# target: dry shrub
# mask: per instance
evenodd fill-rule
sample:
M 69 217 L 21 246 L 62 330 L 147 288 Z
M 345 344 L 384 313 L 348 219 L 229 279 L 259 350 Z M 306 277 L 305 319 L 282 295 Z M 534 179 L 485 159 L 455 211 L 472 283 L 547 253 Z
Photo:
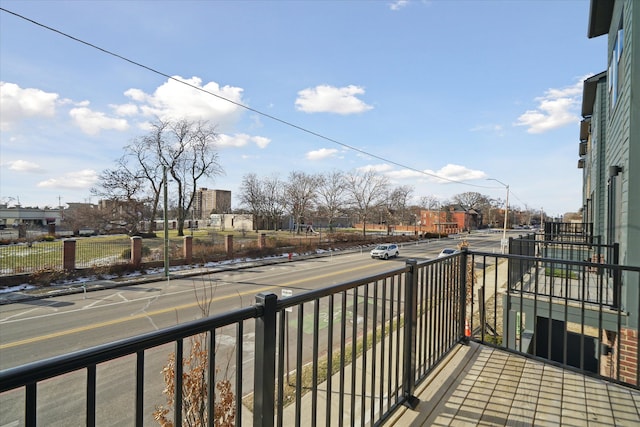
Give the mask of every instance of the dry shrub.
M 208 425 L 207 402 L 208 398 L 207 383 L 207 370 L 209 354 L 206 344 L 206 334 L 200 334 L 191 338 L 191 346 L 188 356 L 183 359 L 182 388 L 182 403 L 183 425 L 191 427 L 200 427 Z M 235 398 L 229 379 L 221 379 L 216 384 L 216 394 L 214 398 L 214 425 L 225 427 L 234 426 L 236 413 L 235 408 Z M 175 403 L 175 353 L 170 353 L 167 364 L 162 371 L 166 387 L 163 391 L 166 397 L 166 407 L 158 404 L 154 413 L 154 419 L 163 427 L 173 427 L 173 422 L 167 417 Z
M 207 334 L 203 333 L 191 337 L 188 355 L 182 359 L 182 424 L 189 427 L 202 427 L 208 425 L 209 415 L 207 411 L 208 392 L 207 371 L 209 364 L 209 355 L 212 350 L 208 348 Z M 235 425 L 236 410 L 234 393 L 230 382 L 228 378 L 229 372 L 228 366 L 223 378 L 217 381 L 215 387 L 213 423 L 215 426 L 230 427 Z M 176 366 L 175 351 L 168 356 L 168 361 L 162 371 L 166 388 L 162 391 L 166 398 L 166 406 L 157 404 L 153 416 L 161 427 L 173 427 L 173 422 L 167 417 L 170 413 L 175 404 L 175 370 Z M 215 286 L 211 283 L 203 285 L 202 290 L 205 296 L 199 297 L 196 290 L 195 296 L 203 317 L 208 317 L 215 290 Z M 216 369 L 216 377 L 220 370 Z
M 46 267 L 29 274 L 29 283 L 33 284 L 37 286 L 49 286 L 57 281 L 63 280 L 68 277 L 67 273 L 64 270 L 60 270 L 52 268 L 46 268 Z

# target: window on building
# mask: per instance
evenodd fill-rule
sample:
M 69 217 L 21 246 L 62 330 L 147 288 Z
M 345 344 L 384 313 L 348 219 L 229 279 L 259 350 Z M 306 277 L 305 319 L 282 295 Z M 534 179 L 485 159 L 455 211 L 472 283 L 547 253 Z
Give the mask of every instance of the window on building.
M 624 29 L 621 21 L 620 26 L 617 32 L 613 47 L 608 69 L 608 84 L 611 106 L 611 111 L 613 111 L 620 93 L 623 78 L 624 64 L 623 56 L 624 36 Z

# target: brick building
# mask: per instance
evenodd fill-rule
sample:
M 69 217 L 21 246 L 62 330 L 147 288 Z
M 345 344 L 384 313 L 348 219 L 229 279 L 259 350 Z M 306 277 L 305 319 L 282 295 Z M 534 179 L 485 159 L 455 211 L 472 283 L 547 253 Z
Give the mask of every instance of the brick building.
M 473 209 L 458 204 L 445 207 L 438 210 L 420 210 L 420 219 L 421 229 L 425 230 L 429 232 L 447 234 L 453 234 L 474 229 L 478 229 L 481 222 L 481 215 Z

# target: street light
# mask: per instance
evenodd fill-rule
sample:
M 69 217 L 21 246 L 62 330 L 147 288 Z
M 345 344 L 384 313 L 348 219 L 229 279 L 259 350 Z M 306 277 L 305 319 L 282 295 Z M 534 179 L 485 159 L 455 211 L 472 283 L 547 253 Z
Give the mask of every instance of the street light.
M 507 245 L 506 235 L 507 221 L 508 216 L 509 198 L 509 185 L 506 184 L 496 179 L 489 178 L 486 180 L 492 180 L 498 182 L 506 188 L 506 194 L 505 213 L 504 218 L 503 233 L 501 245 L 501 250 L 504 255 L 505 249 Z

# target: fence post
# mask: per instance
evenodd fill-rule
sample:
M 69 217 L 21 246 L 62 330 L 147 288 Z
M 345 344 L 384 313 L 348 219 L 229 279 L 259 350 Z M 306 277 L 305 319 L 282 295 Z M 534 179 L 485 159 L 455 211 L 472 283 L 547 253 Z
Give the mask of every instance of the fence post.
M 233 235 L 228 235 L 226 236 L 225 237 L 225 247 L 227 256 L 230 258 L 233 256 Z
M 259 237 L 259 249 L 263 249 L 266 248 L 266 235 L 265 233 L 261 233 Z
M 134 266 L 139 267 L 141 263 L 142 253 L 142 237 L 138 236 L 131 237 L 131 262 Z
M 193 250 L 192 246 L 193 244 L 193 236 L 184 236 L 184 240 L 183 255 L 186 265 L 191 264 L 192 260 Z
M 463 247 L 461 251 L 461 263 L 459 271 L 460 271 L 460 299 L 459 303 L 460 307 L 460 311 L 459 336 L 463 338 L 460 340 L 464 343 L 468 343 L 469 337 L 467 334 L 471 327 L 471 319 L 467 320 L 467 309 L 466 305 L 467 295 L 467 273 L 468 251 L 468 247 Z
M 402 404 L 414 410 L 419 403 L 419 399 L 413 395 L 415 388 L 416 356 L 416 344 L 417 340 L 416 336 L 417 324 L 417 288 L 418 282 L 417 259 L 409 259 L 405 262 L 409 270 L 405 274 L 404 299 L 404 321 L 403 376 L 403 395 L 404 401 Z
M 276 322 L 276 315 L 277 295 L 272 293 L 261 293 L 256 296 L 256 305 L 264 307 L 262 316 L 256 318 L 255 327 L 255 348 L 254 371 L 254 398 L 253 423 L 254 427 L 274 427 L 275 387 Z
M 63 241 L 63 269 L 66 271 L 71 271 L 75 270 L 76 250 L 76 239 L 67 239 Z

